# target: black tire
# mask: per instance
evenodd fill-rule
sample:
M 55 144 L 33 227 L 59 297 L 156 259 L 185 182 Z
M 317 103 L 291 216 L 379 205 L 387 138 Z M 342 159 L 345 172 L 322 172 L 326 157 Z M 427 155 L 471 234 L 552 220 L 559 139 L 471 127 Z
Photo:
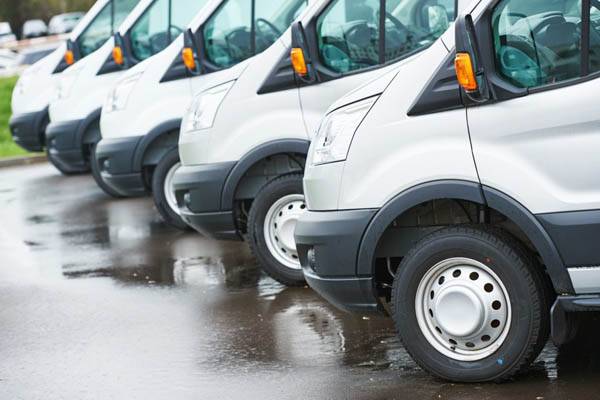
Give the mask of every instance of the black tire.
M 96 155 L 96 149 L 97 145 L 95 144 L 90 147 L 90 162 L 92 175 L 95 181 L 102 191 L 108 195 L 114 198 L 123 198 L 123 196 L 113 189 L 106 184 L 103 179 L 101 173 L 101 169 L 98 161 Z
M 48 148 L 46 148 L 46 154 L 47 158 L 51 165 L 53 165 L 61 174 L 65 176 L 69 176 L 80 175 L 84 173 L 84 172 L 66 170 L 53 158 Z
M 277 201 L 288 195 L 299 194 L 304 195 L 302 180 L 303 180 L 303 174 L 290 174 L 275 179 L 263 187 L 253 202 L 248 219 L 248 232 L 247 239 L 253 253 L 266 273 L 274 279 L 287 286 L 294 287 L 304 286 L 306 283 L 302 269 L 293 269 L 285 265 L 276 259 L 269 249 L 266 240 L 264 230 L 265 220 L 270 209 Z
M 540 353 L 548 339 L 550 328 L 550 301 L 545 274 L 543 269 L 529 251 L 510 235 L 501 230 L 475 226 L 443 228 L 421 240 L 404 258 L 398 270 L 394 283 L 392 297 L 393 316 L 397 330 L 408 352 L 423 369 L 440 378 L 454 382 L 469 382 L 505 381 L 525 371 Z M 419 284 L 428 271 L 441 261 L 456 257 L 468 258 L 483 264 L 494 272 L 506 288 L 512 309 L 511 321 L 506 339 L 494 353 L 479 361 L 460 361 L 446 356 L 429 343 L 419 326 L 415 304 Z
M 180 162 L 179 154 L 177 148 L 174 148 L 164 155 L 155 169 L 152 178 L 152 192 L 154 203 L 160 215 L 167 224 L 180 230 L 190 230 L 190 227 L 186 224 L 178 213 L 170 207 L 164 189 L 165 180 L 171 168 Z

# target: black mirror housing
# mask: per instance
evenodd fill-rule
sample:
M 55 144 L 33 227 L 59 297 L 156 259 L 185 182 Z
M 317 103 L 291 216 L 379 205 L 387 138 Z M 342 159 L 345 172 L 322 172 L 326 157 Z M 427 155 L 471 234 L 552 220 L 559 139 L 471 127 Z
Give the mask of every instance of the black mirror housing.
M 317 81 L 318 77 L 312 61 L 311 53 L 310 49 L 304 28 L 301 22 L 297 20 L 292 26 L 292 48 L 298 48 L 302 50 L 307 69 L 307 74 L 303 76 L 296 74 L 299 79 L 306 83 L 313 83 Z
M 489 101 L 491 97 L 488 83 L 486 77 L 486 72 L 481 61 L 481 54 L 473 20 L 471 14 L 463 14 L 457 18 L 455 25 L 455 34 L 456 54 L 464 53 L 468 54 L 473 64 L 474 71 L 478 86 L 477 90 L 471 91 L 467 91 L 461 89 L 462 93 L 471 101 L 477 103 L 481 103 Z

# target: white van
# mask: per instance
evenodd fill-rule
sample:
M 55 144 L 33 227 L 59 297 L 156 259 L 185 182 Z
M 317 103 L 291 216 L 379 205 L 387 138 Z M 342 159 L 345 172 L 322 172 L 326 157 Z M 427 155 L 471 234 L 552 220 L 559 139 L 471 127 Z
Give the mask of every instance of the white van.
M 311 139 L 325 111 L 337 98 L 376 76 L 385 75 L 398 68 L 398 61 L 406 62 L 419 57 L 418 52 L 431 46 L 442 33 L 446 31 L 454 17 L 456 5 L 454 0 L 367 0 L 358 2 L 350 0 L 323 0 L 308 12 L 295 24 L 291 35 L 284 35 L 281 41 L 256 58 L 236 77 L 228 77 L 197 96 L 184 119 L 180 139 L 179 151 L 183 166 L 175 173 L 174 185 L 180 212 L 186 222 L 201 232 L 217 238 L 246 239 L 267 273 L 286 285 L 303 285 L 304 279 L 293 236 L 296 221 L 305 210 L 302 186 L 303 171 Z M 293 40 L 292 62 L 302 78 L 295 77 L 289 58 Z
M 480 2 L 456 23 L 456 40 L 449 35 L 411 62 L 406 63 L 391 82 L 376 82 L 337 102 L 327 115 L 311 148 L 304 183 L 309 211 L 299 219 L 295 236 L 308 284 L 338 307 L 355 312 L 384 311 L 391 313 L 406 349 L 424 369 L 446 380 L 467 382 L 504 381 L 527 369 L 543 348 L 550 331 L 555 342 L 562 345 L 574 336 L 577 312 L 600 311 L 600 179 L 600 159 L 595 152 L 600 146 L 600 117 L 595 100 L 600 86 L 600 3 L 565 0 L 489 0 Z
M 304 8 L 308 0 L 261 0 L 254 2 L 254 12 L 251 0 L 216 0 L 209 3 L 194 20 L 189 29 L 168 48 L 156 56 L 130 70 L 112 90 L 103 109 L 100 124 L 102 139 L 99 143 L 91 165 L 93 174 L 100 187 L 111 196 L 133 196 L 152 191 L 157 209 L 168 223 L 180 229 L 186 229 L 187 225 L 179 215 L 172 187 L 172 178 L 179 165 L 179 158 L 177 145 L 182 118 L 192 98 L 192 94 L 214 80 L 219 83 L 223 76 L 214 73 L 236 65 L 269 47 L 281 35 Z M 249 39 L 253 31 L 256 36 L 255 46 Z M 189 56 L 187 68 L 183 57 L 184 53 Z M 255 23 L 250 19 L 255 15 Z
M 107 41 L 102 47 L 61 74 L 56 95 L 49 108 L 50 123 L 46 131 L 46 138 L 49 160 L 64 174 L 79 173 L 88 171 L 92 150 L 100 138 L 99 120 L 102 106 L 110 89 L 126 71 L 138 63 L 165 49 L 178 37 L 207 0 L 142 0 L 121 25 L 114 38 Z
M 45 128 L 49 121 L 48 112 L 48 107 L 56 88 L 58 76 L 70 65 L 85 57 L 100 48 L 114 33 L 139 0 L 98 0 L 91 8 L 71 34 L 66 43 L 44 58 L 25 70 L 19 79 L 12 95 L 12 115 L 10 121 L 10 128 L 14 141 L 28 151 L 43 151 L 45 144 Z

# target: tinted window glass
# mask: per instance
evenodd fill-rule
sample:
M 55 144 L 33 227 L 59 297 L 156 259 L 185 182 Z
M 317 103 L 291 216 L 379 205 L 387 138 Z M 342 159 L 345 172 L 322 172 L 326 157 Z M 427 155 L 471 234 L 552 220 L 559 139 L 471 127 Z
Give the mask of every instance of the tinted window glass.
M 80 51 L 81 57 L 87 56 L 102 46 L 115 32 L 126 17 L 137 4 L 139 0 L 114 0 L 113 2 L 109 2 L 91 22 L 77 40 L 78 46 Z
M 337 0 L 318 18 L 317 27 L 320 54 L 323 62 L 326 66 L 337 72 L 347 72 L 376 65 L 379 61 L 379 28 L 378 17 L 380 10 L 380 0 L 358 0 L 354 1 L 342 0 Z
M 255 0 L 255 22 L 252 21 L 252 0 L 229 0 L 211 17 L 204 27 L 204 39 L 208 60 L 217 66 L 224 68 L 232 66 L 266 49 L 281 36 L 306 5 L 306 0 L 286 0 L 282 1 L 260 0 Z M 255 42 L 252 37 L 253 27 L 255 31 Z
M 144 60 L 164 50 L 178 35 L 182 33 L 192 19 L 206 2 L 208 0 L 155 0 L 153 4 L 147 9 L 139 20 L 134 25 L 130 31 L 132 50 L 134 57 L 139 60 Z
M 385 0 L 385 24 L 381 27 L 380 14 L 380 0 L 335 0 L 319 18 L 317 22 L 317 30 L 320 56 L 323 64 L 336 72 L 345 73 L 362 69 L 399 59 L 430 45 L 449 28 L 450 22 L 455 19 L 455 0 Z M 380 42 L 383 38 L 385 45 L 385 53 L 380 55 Z
M 582 9 L 581 0 L 529 0 L 525 2 L 520 0 L 502 0 L 494 11 L 492 18 L 496 66 L 501 75 L 517 86 L 526 88 L 544 86 L 581 76 L 581 35 Z
M 590 13 L 590 25 L 591 23 L 590 32 L 590 72 L 596 72 L 600 71 L 600 2 L 592 2 Z

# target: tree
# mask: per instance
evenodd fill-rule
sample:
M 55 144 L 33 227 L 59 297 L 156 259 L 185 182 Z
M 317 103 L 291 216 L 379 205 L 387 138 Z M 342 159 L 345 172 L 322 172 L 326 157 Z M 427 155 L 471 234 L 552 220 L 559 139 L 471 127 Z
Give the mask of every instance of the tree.
M 48 22 L 51 17 L 57 14 L 74 11 L 86 11 L 94 4 L 95 0 L 2 0 L 0 3 L 0 21 L 6 21 L 10 23 L 13 30 L 17 35 L 20 35 L 22 26 L 25 21 L 31 19 L 41 19 Z

